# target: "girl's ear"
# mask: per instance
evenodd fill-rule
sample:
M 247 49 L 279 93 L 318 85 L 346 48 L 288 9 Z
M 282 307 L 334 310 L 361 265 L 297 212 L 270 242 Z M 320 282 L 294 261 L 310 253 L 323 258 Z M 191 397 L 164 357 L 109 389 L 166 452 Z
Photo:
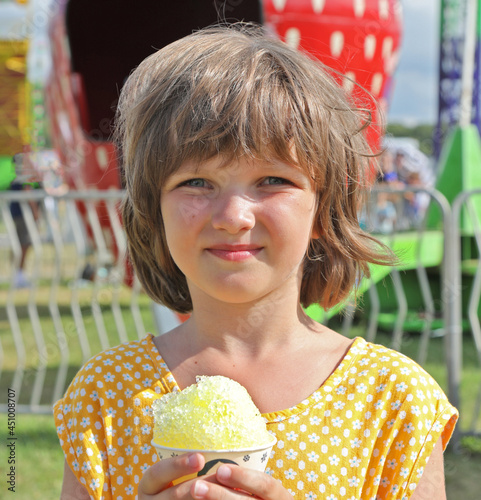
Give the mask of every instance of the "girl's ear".
M 316 240 L 320 238 L 322 234 L 322 231 L 319 230 L 317 226 L 317 224 L 313 224 L 311 231 L 311 239 Z

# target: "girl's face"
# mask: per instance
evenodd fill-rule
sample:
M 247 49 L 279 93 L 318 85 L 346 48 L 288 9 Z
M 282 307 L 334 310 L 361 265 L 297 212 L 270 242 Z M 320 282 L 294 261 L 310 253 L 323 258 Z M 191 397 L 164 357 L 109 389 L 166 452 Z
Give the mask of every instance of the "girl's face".
M 316 205 L 316 194 L 309 177 L 298 168 L 281 162 L 240 159 L 225 165 L 219 157 L 199 164 L 188 161 L 176 172 L 169 177 L 162 190 L 161 207 L 168 247 L 177 266 L 185 274 L 195 309 L 196 299 L 207 296 L 223 302 L 239 304 L 258 300 L 279 289 L 299 296 L 303 261 L 310 239 L 317 236 L 312 229 Z

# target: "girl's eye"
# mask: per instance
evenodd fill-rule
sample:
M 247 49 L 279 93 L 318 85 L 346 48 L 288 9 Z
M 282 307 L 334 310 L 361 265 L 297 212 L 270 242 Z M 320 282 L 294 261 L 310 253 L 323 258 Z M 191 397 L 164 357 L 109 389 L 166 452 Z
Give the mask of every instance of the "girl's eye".
M 270 176 L 265 178 L 262 184 L 267 185 L 276 185 L 293 184 L 289 180 L 279 177 Z
M 182 186 L 197 188 L 202 188 L 207 187 L 207 183 L 204 179 L 200 178 L 193 178 L 195 179 L 190 179 L 181 183 L 181 187 Z

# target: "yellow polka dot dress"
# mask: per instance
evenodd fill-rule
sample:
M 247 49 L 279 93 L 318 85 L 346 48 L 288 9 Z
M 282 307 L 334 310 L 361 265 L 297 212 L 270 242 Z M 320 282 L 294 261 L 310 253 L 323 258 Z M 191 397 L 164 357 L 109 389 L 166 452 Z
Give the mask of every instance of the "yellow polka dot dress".
M 441 436 L 444 448 L 451 437 L 458 413 L 433 379 L 413 361 L 398 352 L 356 338 L 342 361 L 321 387 L 306 400 L 293 408 L 264 415 L 269 429 L 278 439 L 269 460 L 266 472 L 282 482 L 296 499 L 342 500 L 407 500 L 412 495 L 435 443 Z M 152 401 L 166 393 L 180 390 L 154 344 L 152 334 L 142 340 L 124 344 L 95 356 L 78 373 L 63 398 L 54 405 L 54 414 L 61 446 L 71 469 L 93 499 L 136 499 L 138 484 L 144 471 L 159 459 L 151 443 L 153 431 Z

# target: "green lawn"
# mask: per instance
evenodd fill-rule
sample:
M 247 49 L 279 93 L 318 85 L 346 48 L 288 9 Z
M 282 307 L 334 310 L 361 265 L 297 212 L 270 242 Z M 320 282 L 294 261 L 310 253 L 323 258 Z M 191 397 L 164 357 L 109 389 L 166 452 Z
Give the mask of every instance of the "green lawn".
M 46 415 L 16 415 L 16 433 L 18 437 L 15 450 L 15 461 L 16 485 L 15 494 L 10 497 L 25 500 L 51 500 L 60 498 L 64 459 L 56 435 L 53 417 Z M 0 441 L 2 445 L 0 449 L 0 475 L 2 479 L 0 498 L 10 498 L 4 493 L 7 487 L 5 481 L 7 470 L 7 450 L 5 444 L 8 437 L 6 430 L 6 419 L 2 419 L 4 424 L 0 430 Z

